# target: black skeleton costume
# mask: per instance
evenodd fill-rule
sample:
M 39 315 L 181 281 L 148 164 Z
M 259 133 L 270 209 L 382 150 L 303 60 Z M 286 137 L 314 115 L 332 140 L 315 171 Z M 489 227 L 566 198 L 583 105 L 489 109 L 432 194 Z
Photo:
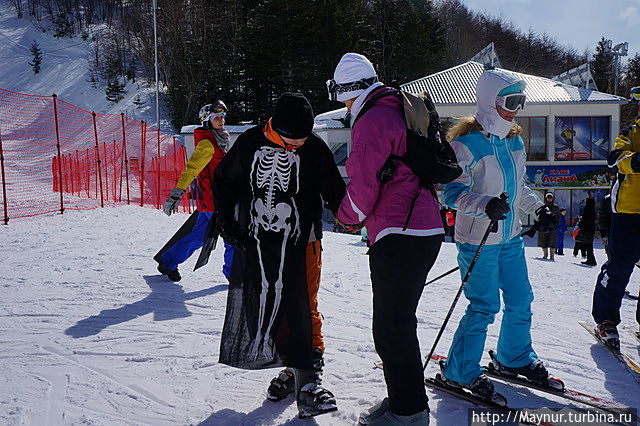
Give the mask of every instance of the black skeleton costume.
M 311 369 L 311 324 L 306 279 L 306 248 L 314 223 L 320 219 L 322 212 L 322 199 L 329 210 L 336 211 L 345 192 L 345 187 L 331 152 L 325 143 L 315 135 L 309 136 L 304 145 L 295 149 L 287 149 L 270 141 L 263 132 L 264 124 L 250 129 L 241 135 L 216 169 L 214 183 L 214 199 L 220 215 L 231 221 L 237 221 L 242 232 L 242 249 L 235 249 L 225 319 L 221 343 L 220 362 L 232 366 L 247 369 L 257 369 L 284 366 L 305 369 Z

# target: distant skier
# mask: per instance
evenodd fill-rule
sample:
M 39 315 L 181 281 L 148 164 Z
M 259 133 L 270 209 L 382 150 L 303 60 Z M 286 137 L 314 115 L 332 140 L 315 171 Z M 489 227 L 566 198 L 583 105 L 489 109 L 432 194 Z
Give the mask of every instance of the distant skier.
M 184 193 L 195 178 L 196 182 L 195 192 L 197 209 L 153 258 L 158 264 L 158 271 L 165 275 L 172 281 L 180 281 L 181 276 L 177 267 L 185 261 L 197 250 L 203 246 L 208 233 L 215 224 L 215 210 L 211 188 L 215 169 L 223 157 L 229 145 L 229 134 L 224 127 L 227 108 L 223 101 L 219 100 L 213 103 L 205 105 L 200 109 L 199 116 L 202 126 L 194 129 L 194 151 L 190 157 L 176 185 L 163 205 L 163 211 L 169 216 L 176 210 Z M 230 273 L 230 269 L 233 247 L 225 244 L 223 274 L 228 278 Z
M 556 242 L 555 255 L 564 255 L 563 248 L 564 250 L 564 240 L 567 229 L 566 216 L 566 208 L 560 208 L 559 211 L 560 214 L 557 228 L 556 229 Z
M 522 128 L 512 121 L 525 105 L 524 80 L 511 73 L 498 69 L 485 71 L 479 78 L 476 89 L 477 109 L 476 116 L 463 118 L 449 130 L 448 136 L 464 172 L 457 180 L 445 186 L 444 198 L 447 205 L 458 210 L 455 231 L 461 276 L 465 275 L 491 220 L 499 221 L 498 232 L 490 234 L 464 289 L 469 304 L 454 336 L 443 372 L 445 382 L 450 386 L 466 388 L 476 395 L 490 400 L 497 396 L 492 382 L 483 372 L 480 362 L 485 344 L 487 329 L 500 309 L 501 292 L 505 305 L 498 343 L 495 363 L 503 373 L 513 375 L 522 375 L 535 382 L 547 384 L 548 372 L 531 346 L 531 305 L 533 294 L 528 275 L 523 241 L 517 210 L 536 214 L 538 218 L 534 226 L 537 231 L 545 231 L 555 226 L 553 214 L 525 183 L 525 147 L 520 135 Z M 498 197 L 504 191 L 510 196 L 506 201 Z
M 545 195 L 545 206 L 547 206 L 553 217 L 553 226 L 550 230 L 545 232 L 541 231 L 538 231 L 538 246 L 543 250 L 543 259 L 547 259 L 554 260 L 554 256 L 556 243 L 557 226 L 559 222 L 560 210 L 558 206 L 554 203 L 555 197 L 553 193 L 547 192 Z
M 608 165 L 618 173 L 618 178 L 611 191 L 611 223 L 608 240 L 609 260 L 603 265 L 595 286 L 592 314 L 597 326 L 595 330 L 604 342 L 614 348 L 619 348 L 620 343 L 617 326 L 620 322 L 620 306 L 634 266 L 640 259 L 640 113 L 633 126 L 622 131 L 615 141 L 614 148 L 608 155 Z M 640 101 L 640 87 L 631 88 L 631 100 Z M 640 304 L 635 318 L 640 325 Z

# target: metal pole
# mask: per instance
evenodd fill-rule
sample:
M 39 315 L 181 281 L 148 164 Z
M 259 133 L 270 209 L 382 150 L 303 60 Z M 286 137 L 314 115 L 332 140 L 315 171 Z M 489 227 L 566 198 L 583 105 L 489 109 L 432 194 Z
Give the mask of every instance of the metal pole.
M 2 145 L 2 138 L 0 133 L 0 168 L 2 180 L 3 203 L 4 217 L 4 225 L 7 225 L 9 220 L 8 213 L 8 205 L 7 196 L 6 181 L 4 163 L 4 159 Z
M 62 161 L 60 147 L 59 128 L 58 124 L 57 103 L 57 95 L 53 93 L 52 98 L 53 96 L 54 115 L 56 135 L 57 149 L 58 163 L 58 167 L 60 198 L 60 211 L 62 215 L 64 211 L 62 181 L 62 170 L 61 172 L 62 165 Z
M 125 170 L 126 182 L 127 204 L 130 204 L 129 181 L 129 168 L 127 152 L 126 143 L 126 136 L 124 120 L 124 113 L 121 113 L 122 127 L 123 140 L 124 152 L 124 158 Z
M 160 209 L 161 204 L 160 203 L 160 185 L 161 181 L 160 176 L 161 171 L 160 166 L 161 159 L 160 152 L 160 132 L 159 128 L 156 129 L 157 133 L 157 174 L 156 183 L 157 181 L 156 190 L 156 208 Z
M 99 185 L 100 193 L 101 207 L 104 207 L 104 198 L 102 181 L 101 170 L 101 162 L 99 152 L 99 146 L 97 133 L 96 114 L 95 112 L 92 112 L 93 123 L 95 142 L 96 155 L 97 165 L 97 169 Z
M 146 157 L 145 159 L 146 153 L 146 141 L 145 122 L 141 120 L 141 158 L 139 161 L 139 168 L 141 172 L 140 175 L 141 176 L 140 181 L 140 206 L 144 208 L 144 178 L 145 180 L 144 172 L 144 168 Z
M 153 20 L 154 42 L 154 57 L 155 79 L 156 105 L 156 125 L 159 129 L 160 126 L 159 117 L 159 91 L 158 68 L 158 59 L 157 36 L 157 0 L 153 0 Z

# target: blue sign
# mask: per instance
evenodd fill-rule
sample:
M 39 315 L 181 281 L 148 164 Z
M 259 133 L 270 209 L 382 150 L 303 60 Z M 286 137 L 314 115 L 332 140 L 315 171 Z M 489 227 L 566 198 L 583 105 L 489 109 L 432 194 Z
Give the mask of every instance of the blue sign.
M 550 188 L 573 187 L 609 187 L 615 174 L 607 165 L 582 165 L 578 166 L 562 165 L 556 165 L 552 166 L 527 166 L 527 184 L 532 188 Z

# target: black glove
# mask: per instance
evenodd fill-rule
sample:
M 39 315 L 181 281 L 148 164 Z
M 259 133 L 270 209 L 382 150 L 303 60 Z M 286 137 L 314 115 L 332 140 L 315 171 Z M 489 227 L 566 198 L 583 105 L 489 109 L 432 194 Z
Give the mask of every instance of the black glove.
M 640 153 L 636 152 L 637 153 L 634 153 L 631 159 L 631 167 L 634 172 L 639 173 L 640 173 Z
M 521 234 L 523 236 L 527 236 L 531 238 L 533 238 L 536 232 L 536 230 L 535 223 L 530 229 L 526 231 Z
M 491 220 L 502 220 L 506 219 L 506 213 L 510 212 L 510 207 L 506 199 L 498 197 L 494 197 L 486 204 L 485 212 Z
M 220 235 L 226 243 L 244 250 L 244 242 L 245 240 L 242 228 L 239 222 L 227 215 L 219 214 L 217 220 L 217 224 Z
M 551 232 L 555 229 L 556 225 L 555 220 L 555 215 L 551 211 L 548 206 L 542 206 L 535 211 L 537 218 L 533 225 L 538 232 Z

